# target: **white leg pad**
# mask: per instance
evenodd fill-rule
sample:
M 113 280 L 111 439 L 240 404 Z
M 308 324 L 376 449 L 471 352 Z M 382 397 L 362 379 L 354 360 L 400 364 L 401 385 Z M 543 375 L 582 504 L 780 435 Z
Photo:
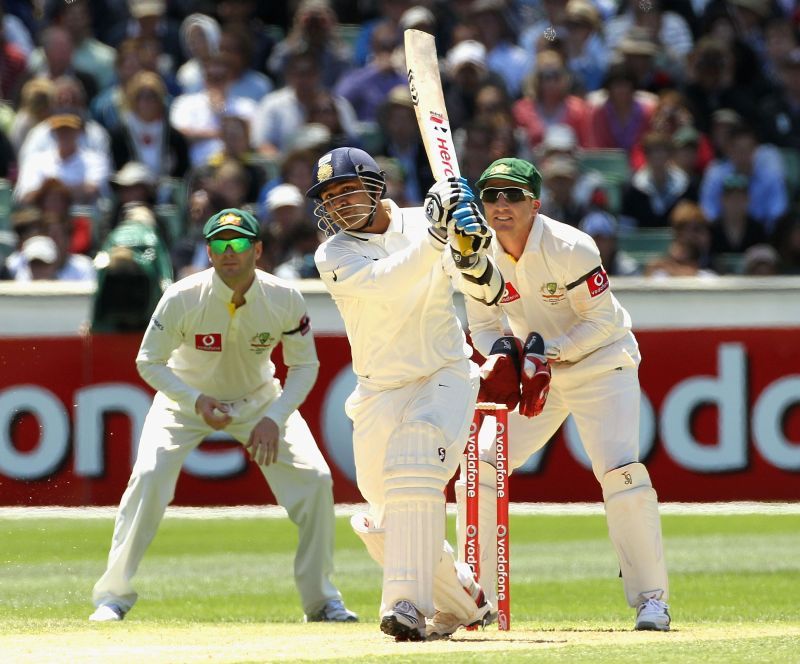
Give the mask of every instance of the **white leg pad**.
M 496 573 L 497 565 L 497 504 L 496 469 L 489 462 L 479 461 L 479 525 L 480 567 L 479 584 L 483 590 L 486 598 L 493 606 L 497 606 L 497 577 Z M 455 492 L 457 504 L 457 532 L 458 560 L 464 561 L 466 522 L 466 485 L 463 476 L 455 483 Z
M 668 600 L 669 593 L 667 573 L 663 550 L 662 536 L 657 497 L 646 468 L 640 463 L 632 463 L 610 471 L 603 477 L 602 486 L 609 535 L 618 556 L 626 597 L 630 606 L 635 607 L 646 599 Z
M 452 547 L 444 540 L 441 558 L 435 569 L 433 589 L 433 601 L 435 610 L 455 615 L 466 625 L 476 620 L 477 605 L 469 591 L 475 587 L 469 567 L 462 563 L 456 563 Z M 358 513 L 351 518 L 351 527 L 364 543 L 370 556 L 383 567 L 384 558 L 385 530 L 375 526 L 370 516 L 364 513 Z
M 390 610 L 398 600 L 411 601 L 420 612 L 429 617 L 435 613 L 433 598 L 434 573 L 442 554 L 442 543 L 445 538 L 445 504 L 444 491 L 449 475 L 440 450 L 446 449 L 447 445 L 441 430 L 427 422 L 405 422 L 395 430 L 389 440 L 384 465 L 385 506 L 384 525 L 386 533 L 384 555 L 384 579 L 381 615 Z

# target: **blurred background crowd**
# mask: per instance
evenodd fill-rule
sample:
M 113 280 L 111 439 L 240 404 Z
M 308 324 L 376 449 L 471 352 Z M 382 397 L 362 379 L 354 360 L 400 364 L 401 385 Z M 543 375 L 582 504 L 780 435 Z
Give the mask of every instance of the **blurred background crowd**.
M 94 280 L 97 284 L 93 329 L 140 329 L 167 283 L 209 266 L 200 229 L 209 215 L 224 207 L 248 208 L 260 218 L 265 249 L 261 267 L 285 278 L 316 278 L 312 255 L 321 240 L 304 196 L 316 158 L 334 146 L 357 145 L 373 154 L 386 172 L 388 195 L 401 205 L 419 205 L 432 181 L 406 83 L 402 34 L 411 27 L 436 35 L 447 104 L 463 174 L 473 183 L 491 160 L 511 154 L 534 161 L 544 176 L 542 213 L 582 229 L 595 238 L 609 274 L 653 277 L 800 274 L 800 11 L 793 0 L 298 0 L 0 0 L 0 279 Z

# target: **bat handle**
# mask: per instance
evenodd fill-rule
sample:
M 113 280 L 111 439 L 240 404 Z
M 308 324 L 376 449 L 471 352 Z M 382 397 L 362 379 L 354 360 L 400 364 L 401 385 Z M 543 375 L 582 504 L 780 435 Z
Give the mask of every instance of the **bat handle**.
M 455 239 L 456 247 L 459 252 L 464 256 L 468 256 L 475 253 L 472 247 L 472 238 L 469 236 L 459 235 L 457 234 L 454 239 Z

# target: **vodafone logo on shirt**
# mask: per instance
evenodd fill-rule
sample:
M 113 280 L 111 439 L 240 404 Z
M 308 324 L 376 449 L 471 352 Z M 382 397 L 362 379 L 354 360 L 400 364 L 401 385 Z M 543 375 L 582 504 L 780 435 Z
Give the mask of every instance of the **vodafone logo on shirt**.
M 601 267 L 588 276 L 586 281 L 591 297 L 599 295 L 608 289 L 609 285 L 609 282 L 607 274 L 603 268 Z
M 500 304 L 506 304 L 514 301 L 520 299 L 520 295 L 519 294 L 511 282 L 506 282 L 505 289 L 503 296 L 500 301 Z
M 205 334 L 195 334 L 195 346 L 197 350 L 216 352 L 221 352 L 222 348 L 222 338 L 221 333 L 209 333 Z

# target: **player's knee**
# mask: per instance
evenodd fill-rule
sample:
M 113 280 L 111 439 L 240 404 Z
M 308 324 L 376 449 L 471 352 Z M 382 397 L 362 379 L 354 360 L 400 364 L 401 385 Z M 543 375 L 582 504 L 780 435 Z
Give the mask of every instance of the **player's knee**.
M 649 491 L 652 490 L 652 483 L 648 472 L 645 466 L 638 462 L 634 462 L 622 466 L 607 472 L 603 477 L 601 483 L 604 501 L 607 503 L 615 497 L 623 493 Z
M 448 462 L 446 441 L 442 432 L 439 428 L 427 422 L 415 421 L 404 423 L 397 427 L 390 438 L 384 463 L 384 478 L 387 492 L 394 491 L 421 490 L 442 492 L 452 473 L 451 466 Z

